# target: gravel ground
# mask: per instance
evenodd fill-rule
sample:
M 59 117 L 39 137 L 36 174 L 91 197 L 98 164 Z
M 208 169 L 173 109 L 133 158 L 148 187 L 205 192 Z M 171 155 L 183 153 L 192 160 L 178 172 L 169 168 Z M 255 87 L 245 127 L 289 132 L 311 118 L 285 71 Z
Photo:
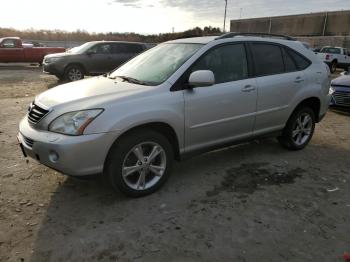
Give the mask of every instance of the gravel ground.
M 172 175 L 164 187 L 155 194 L 140 199 L 128 199 L 106 187 L 99 178 L 79 180 L 62 175 L 22 156 L 16 141 L 18 123 L 36 94 L 58 84 L 55 77 L 42 74 L 38 67 L 26 65 L 0 65 L 0 146 L 0 261 L 199 261 L 342 261 L 343 254 L 350 251 L 350 114 L 342 111 L 330 111 L 322 122 L 317 125 L 315 134 L 309 146 L 302 151 L 292 152 L 282 149 L 274 139 L 253 142 L 209 153 L 175 164 Z

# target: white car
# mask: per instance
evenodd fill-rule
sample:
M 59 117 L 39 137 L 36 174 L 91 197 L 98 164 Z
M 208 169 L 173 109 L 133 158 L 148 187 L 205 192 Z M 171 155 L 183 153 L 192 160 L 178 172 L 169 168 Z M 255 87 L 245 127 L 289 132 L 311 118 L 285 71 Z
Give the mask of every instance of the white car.
M 329 66 L 332 73 L 334 73 L 338 67 L 340 68 L 347 69 L 350 65 L 350 57 L 348 52 L 346 48 L 339 47 L 335 47 L 325 46 L 327 47 L 323 47 L 320 51 L 315 53 L 319 58 Z

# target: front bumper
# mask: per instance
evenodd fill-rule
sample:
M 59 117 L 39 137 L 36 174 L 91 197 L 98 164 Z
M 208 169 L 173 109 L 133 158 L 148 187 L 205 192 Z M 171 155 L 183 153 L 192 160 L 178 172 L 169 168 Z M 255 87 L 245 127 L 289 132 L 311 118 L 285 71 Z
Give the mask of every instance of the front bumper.
M 348 87 L 335 86 L 334 85 L 335 91 L 332 95 L 331 101 L 330 102 L 330 106 L 349 107 L 350 107 L 350 87 Z
M 108 153 L 110 147 L 118 136 L 117 132 L 104 133 L 76 136 L 69 136 L 35 129 L 30 125 L 25 116 L 20 123 L 18 137 L 18 139 L 21 144 L 26 155 L 38 161 L 44 165 L 68 175 L 79 176 L 102 173 L 105 159 Z
M 49 63 L 49 64 L 44 62 L 42 66 L 43 70 L 44 73 L 56 75 L 60 76 L 63 75 L 63 70 L 61 70 L 53 63 Z

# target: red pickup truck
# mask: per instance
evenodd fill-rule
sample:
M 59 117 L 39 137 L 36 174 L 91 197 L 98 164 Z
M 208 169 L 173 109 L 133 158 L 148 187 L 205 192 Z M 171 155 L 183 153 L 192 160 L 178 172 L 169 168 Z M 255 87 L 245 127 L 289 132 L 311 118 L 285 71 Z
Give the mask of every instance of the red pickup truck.
M 55 53 L 60 53 L 65 52 L 65 48 L 57 47 L 59 48 L 43 47 L 33 47 L 33 45 L 27 44 L 23 44 L 21 39 L 17 37 L 7 37 L 5 38 L 0 38 L 0 62 L 24 62 L 37 63 L 42 64 L 43 59 L 45 55 Z

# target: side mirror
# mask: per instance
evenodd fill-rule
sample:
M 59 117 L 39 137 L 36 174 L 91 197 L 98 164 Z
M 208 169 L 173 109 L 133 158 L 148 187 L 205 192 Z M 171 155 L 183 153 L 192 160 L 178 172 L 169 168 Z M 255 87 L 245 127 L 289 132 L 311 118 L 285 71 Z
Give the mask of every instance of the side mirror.
M 197 70 L 199 71 L 192 72 L 190 76 L 188 81 L 189 87 L 201 87 L 210 86 L 215 84 L 215 77 L 212 71 L 208 70 Z

